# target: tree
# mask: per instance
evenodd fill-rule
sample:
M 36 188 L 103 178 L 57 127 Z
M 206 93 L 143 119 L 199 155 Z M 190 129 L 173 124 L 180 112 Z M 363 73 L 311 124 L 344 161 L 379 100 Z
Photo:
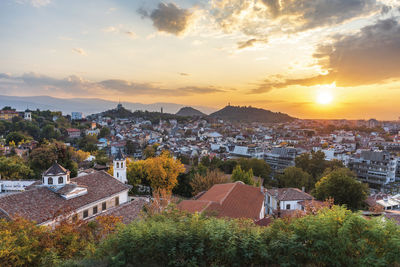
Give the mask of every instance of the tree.
M 72 155 L 72 159 L 78 163 L 79 164 L 86 160 L 91 154 L 89 153 L 91 152 L 86 152 L 82 150 L 76 150 L 78 151 L 74 151 Z
M 164 189 L 168 192 L 171 192 L 174 187 L 177 183 L 177 178 L 179 174 L 185 171 L 183 164 L 178 160 L 173 159 L 168 151 L 164 151 L 160 156 L 152 158 L 145 159 L 145 168 L 147 175 L 148 179 L 153 190 L 157 190 Z
M 193 190 L 193 195 L 197 195 L 198 193 L 209 190 L 213 185 L 217 184 L 221 184 L 228 183 L 229 181 L 229 177 L 225 174 L 218 170 L 208 170 L 206 174 L 204 175 L 199 174 L 201 173 L 195 173 L 194 177 L 190 183 L 191 186 Z
M 264 160 L 260 159 L 253 158 L 249 159 L 242 158 L 238 160 L 239 165 L 241 166 L 242 170 L 248 171 L 252 170 L 255 176 L 256 176 L 260 177 L 264 179 L 264 186 L 265 186 L 271 183 L 270 178 L 271 169 L 270 167 Z
M 342 168 L 334 170 L 330 173 L 321 179 L 315 186 L 315 190 L 314 194 L 316 198 L 320 200 L 324 200 L 328 198 L 333 198 L 335 204 L 342 205 L 346 205 L 352 209 L 357 209 L 362 207 L 365 199 L 367 198 L 369 190 L 367 185 L 362 183 L 357 180 L 353 172 L 346 168 Z
M 246 184 L 250 185 L 254 185 L 255 184 L 254 179 L 254 177 L 252 169 L 248 170 L 250 171 L 245 171 L 239 166 L 241 165 L 237 165 L 233 171 L 232 173 L 232 177 L 231 178 L 233 182 L 240 181 L 241 181 Z
M 110 136 L 111 132 L 109 128 L 108 127 L 105 127 L 101 128 L 101 129 L 98 137 L 101 138 L 105 138 Z
M 313 180 L 311 176 L 311 175 L 299 168 L 295 167 L 289 167 L 285 169 L 283 174 L 278 175 L 277 179 L 280 187 L 292 187 L 301 189 L 303 186 L 308 191 L 314 187 Z
M 132 185 L 134 188 L 138 185 L 140 184 L 149 185 L 148 177 L 147 173 L 145 169 L 146 167 L 145 162 L 144 160 L 136 161 L 130 161 L 130 159 L 127 163 L 127 176 L 128 184 Z
M 316 152 L 312 151 L 311 153 L 305 153 L 299 156 L 295 159 L 295 166 L 311 174 L 315 181 L 319 180 L 318 179 L 323 173 L 326 167 L 325 155 L 322 151 L 318 151 Z
M 151 146 L 149 145 L 145 148 L 143 152 L 143 156 L 147 159 L 147 158 L 151 158 L 156 156 L 156 152 L 159 145 L 157 144 L 155 144 Z
M 1 158 L 0 156 L 0 174 L 2 179 L 17 180 L 27 179 L 31 179 L 34 175 L 34 173 L 32 169 L 25 163 L 23 159 L 17 156 L 11 157 L 6 157 L 2 156 Z
M 46 139 L 48 140 L 57 139 L 59 138 L 61 134 L 60 134 L 59 130 L 57 130 L 52 124 L 48 124 L 42 128 L 41 133 L 41 139 Z
M 30 138 L 19 132 L 10 132 L 6 137 L 6 143 L 9 144 L 11 142 L 15 142 L 13 143 L 17 144 L 21 142 L 24 140 L 28 140 Z

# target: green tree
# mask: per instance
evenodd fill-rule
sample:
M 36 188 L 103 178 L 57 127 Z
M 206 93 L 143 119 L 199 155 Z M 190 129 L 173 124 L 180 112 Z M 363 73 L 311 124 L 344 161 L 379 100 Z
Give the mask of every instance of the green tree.
M 248 170 L 250 171 L 245 171 L 239 166 L 241 165 L 237 165 L 233 171 L 232 174 L 231 178 L 233 182 L 240 181 L 241 181 L 246 184 L 250 185 L 254 185 L 255 184 L 254 179 L 254 177 L 252 169 Z
M 1 158 L 0 156 L 0 174 L 2 179 L 13 180 L 32 179 L 34 175 L 34 173 L 32 169 L 25 163 L 23 159 L 17 156 L 10 157 L 6 157 L 2 156 Z
M 228 183 L 229 181 L 229 177 L 225 174 L 218 170 L 208 170 L 206 174 L 204 175 L 199 174 L 201 173 L 195 173 L 193 178 L 190 182 L 190 185 L 192 189 L 193 190 L 192 195 L 196 195 L 201 192 L 209 190 L 213 185 L 217 184 L 221 184 Z
M 362 207 L 364 202 L 368 195 L 369 190 L 367 185 L 362 183 L 357 180 L 353 172 L 346 168 L 343 168 L 334 170 L 321 179 L 315 186 L 315 190 L 314 194 L 316 198 L 320 200 L 324 200 L 328 198 L 333 198 L 335 203 L 339 205 L 346 205 L 352 209 L 358 209 Z
M 283 174 L 278 175 L 277 179 L 280 187 L 292 187 L 301 189 L 303 186 L 308 191 L 312 189 L 314 187 L 313 180 L 311 176 L 311 175 L 299 168 L 295 167 L 289 167 L 284 170 Z
M 102 128 L 101 129 L 99 134 L 99 138 L 106 138 L 110 136 L 111 132 L 109 128 L 108 127 L 104 127 Z
M 14 142 L 17 146 L 21 141 L 25 140 L 27 140 L 30 138 L 19 132 L 10 132 L 6 137 L 6 143 L 9 144 L 10 142 Z

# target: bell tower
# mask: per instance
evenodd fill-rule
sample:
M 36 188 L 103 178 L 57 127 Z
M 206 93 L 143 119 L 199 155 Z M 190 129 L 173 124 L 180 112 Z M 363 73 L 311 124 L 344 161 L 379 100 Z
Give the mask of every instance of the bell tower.
M 117 154 L 114 158 L 113 165 L 113 174 L 114 178 L 118 179 L 119 181 L 123 183 L 127 183 L 127 172 L 126 159 L 121 150 L 120 148 Z

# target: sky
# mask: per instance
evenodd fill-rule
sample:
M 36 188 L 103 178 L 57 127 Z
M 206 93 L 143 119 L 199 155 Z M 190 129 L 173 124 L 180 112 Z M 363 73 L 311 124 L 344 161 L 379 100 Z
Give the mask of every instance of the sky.
M 146 103 L 165 102 L 221 108 L 229 104 L 251 106 L 287 113 L 298 118 L 377 119 L 394 120 L 400 118 L 400 1 L 394 0 L 157 0 L 0 0 L 0 95 L 28 96 L 43 95 L 65 98 L 96 98 Z

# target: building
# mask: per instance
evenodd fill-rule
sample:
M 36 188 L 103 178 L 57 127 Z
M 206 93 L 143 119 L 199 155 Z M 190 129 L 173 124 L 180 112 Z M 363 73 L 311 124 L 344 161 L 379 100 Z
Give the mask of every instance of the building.
M 84 117 L 82 112 L 72 112 L 71 115 L 71 120 L 82 120 Z
M 204 213 L 218 217 L 239 218 L 248 218 L 257 221 L 265 217 L 264 198 L 263 188 L 246 185 L 241 182 L 234 182 L 236 183 L 216 184 L 196 199 L 192 200 L 184 200 L 179 203 L 178 207 L 179 209 L 193 213 L 195 212 Z
M 271 152 L 265 154 L 264 158 L 271 168 L 271 176 L 274 177 L 278 174 L 281 174 L 287 167 L 294 166 L 295 164 L 295 159 L 297 155 L 297 151 L 295 148 L 287 147 L 273 147 Z
M 5 193 L 13 193 L 25 191 L 25 188 L 28 187 L 34 183 L 36 181 L 26 180 L 0 180 L 0 194 Z
M 69 128 L 67 129 L 68 137 L 71 138 L 79 138 L 81 135 L 81 131 L 78 129 L 73 128 Z
M 32 113 L 28 108 L 26 111 L 25 109 L 24 116 L 24 120 L 31 121 L 32 121 Z
M 236 145 L 233 149 L 233 150 L 230 154 L 233 156 L 251 158 L 255 158 L 262 159 L 264 155 L 264 153 L 262 149 L 258 147 L 254 146 L 240 146 Z
M 114 158 L 113 163 L 113 176 L 121 182 L 126 184 L 128 182 L 127 179 L 127 172 L 126 159 L 121 150 L 119 150 L 117 154 Z
M 391 182 L 395 181 L 396 172 L 397 164 L 397 159 L 392 157 L 389 152 L 385 151 L 362 151 L 360 157 L 361 158 L 351 158 L 349 164 L 349 168 L 356 173 L 357 176 L 360 181 L 367 183 L 373 188 L 377 189 L 381 189 L 385 185 Z
M 277 189 L 270 189 L 266 190 L 265 198 L 266 208 L 266 213 L 279 217 L 292 213 L 297 210 L 298 211 L 304 211 L 304 202 L 307 201 L 313 200 L 312 196 L 299 189 L 295 188 L 279 188 Z
M 0 110 L 0 120 L 4 120 L 11 121 L 14 117 L 18 117 L 19 115 L 19 114 L 15 109 L 12 109 L 8 110 Z
M 55 162 L 47 171 L 43 173 L 42 181 L 38 181 L 26 188 L 26 191 L 0 197 L 0 218 L 13 219 L 17 217 L 21 217 L 35 222 L 39 225 L 54 225 L 60 217 L 66 217 L 73 220 L 80 219 L 87 220 L 101 213 L 105 212 L 129 201 L 128 192 L 132 187 L 122 183 L 107 173 L 100 171 L 76 178 L 70 178 L 70 172 Z

